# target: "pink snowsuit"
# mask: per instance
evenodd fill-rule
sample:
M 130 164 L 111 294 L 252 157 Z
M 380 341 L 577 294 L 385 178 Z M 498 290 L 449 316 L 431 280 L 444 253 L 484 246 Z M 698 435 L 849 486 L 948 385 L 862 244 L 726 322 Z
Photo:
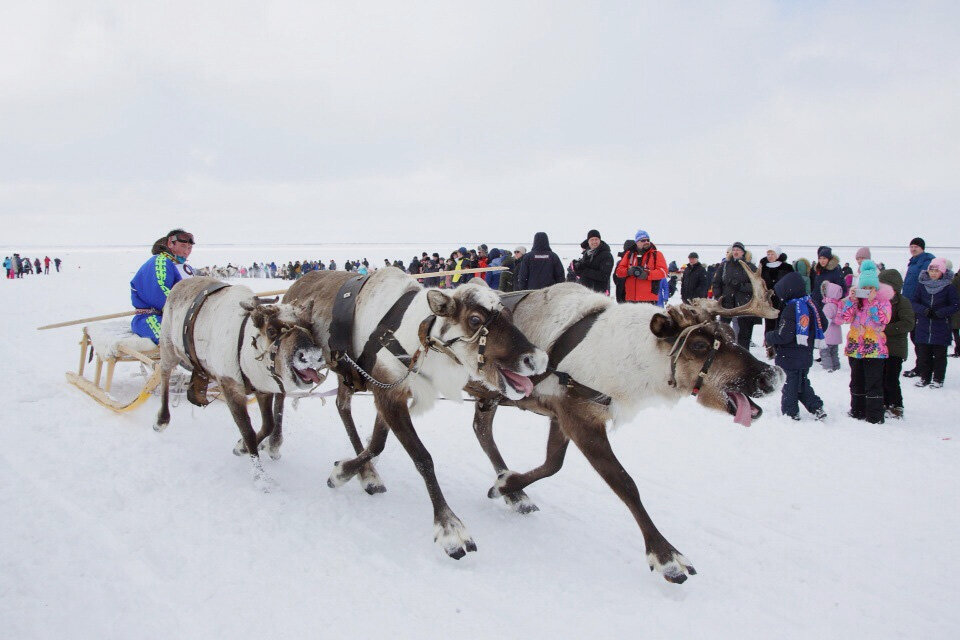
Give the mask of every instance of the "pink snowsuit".
M 827 319 L 829 324 L 824 334 L 824 339 L 826 344 L 832 346 L 841 344 L 843 340 L 840 324 L 834 320 L 839 308 L 840 300 L 843 296 L 843 291 L 840 286 L 832 282 L 824 281 L 822 286 L 823 292 L 823 314 Z

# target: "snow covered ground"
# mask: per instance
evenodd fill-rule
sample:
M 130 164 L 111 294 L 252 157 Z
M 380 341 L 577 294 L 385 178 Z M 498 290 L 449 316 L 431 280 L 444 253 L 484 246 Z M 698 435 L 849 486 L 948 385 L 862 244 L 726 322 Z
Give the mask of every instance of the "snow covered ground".
M 527 490 L 542 511 L 523 517 L 485 495 L 495 476 L 471 433 L 472 403 L 444 402 L 416 422 L 420 434 L 432 454 L 445 495 L 478 543 L 479 551 L 454 562 L 433 543 L 430 505 L 422 480 L 394 438 L 376 465 L 389 491 L 371 498 L 354 481 L 334 491 L 325 485 L 334 461 L 352 454 L 333 405 L 310 399 L 287 409 L 283 458 L 263 463 L 280 487 L 267 495 L 254 489 L 247 462 L 230 454 L 238 433 L 223 403 L 200 410 L 182 401 L 162 435 L 150 429 L 159 403 L 155 398 L 130 415 L 114 415 L 65 383 L 63 372 L 77 367 L 79 328 L 36 332 L 38 324 L 127 309 L 128 280 L 147 252 L 142 249 L 54 250 L 66 260 L 63 274 L 0 282 L 0 358 L 5 364 L 0 433 L 9 447 L 0 453 L 0 627 L 7 638 L 263 638 L 267 637 L 512 638 L 948 638 L 960 627 L 957 534 L 960 530 L 957 408 L 960 404 L 960 361 L 951 359 L 943 390 L 917 389 L 904 379 L 907 419 L 876 427 L 846 418 L 848 372 L 812 372 L 813 387 L 825 399 L 829 421 L 795 423 L 778 416 L 779 395 L 760 400 L 765 415 L 748 430 L 686 398 L 675 406 L 647 410 L 611 435 L 613 447 L 638 484 L 646 506 L 660 529 L 700 572 L 680 586 L 647 571 L 642 537 L 627 510 L 572 446 L 563 471 Z M 407 260 L 426 246 L 208 248 L 199 246 L 192 262 L 206 264 L 272 259 L 398 257 Z M 543 418 L 503 408 L 496 423 L 500 446 L 513 469 L 524 470 L 541 462 L 547 431 Z M 370 397 L 359 396 L 353 404 L 360 431 L 368 434 L 374 417 Z M 874 252 L 888 266 L 905 266 L 905 249 Z M 120 372 L 118 394 L 134 387 L 132 366 Z M 280 281 L 247 281 L 256 291 L 277 288 Z M 690 247 L 671 247 L 667 258 L 682 261 Z M 575 256 L 576 247 L 558 246 L 565 261 Z M 856 248 L 837 249 L 844 261 Z M 54 255 L 45 248 L 25 254 Z

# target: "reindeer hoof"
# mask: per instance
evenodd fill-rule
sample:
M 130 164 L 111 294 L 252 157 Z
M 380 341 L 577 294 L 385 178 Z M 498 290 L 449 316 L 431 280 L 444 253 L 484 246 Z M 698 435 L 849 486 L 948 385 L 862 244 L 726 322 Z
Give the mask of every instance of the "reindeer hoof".
M 507 487 L 512 477 L 516 475 L 514 472 L 507 470 L 500 472 L 493 486 L 488 492 L 488 498 L 495 498 L 519 491 L 519 489 L 511 490 Z
M 373 495 L 386 492 L 386 488 L 374 467 L 371 461 L 361 468 L 359 475 L 359 479 L 363 487 L 364 491 L 370 495 Z
M 509 507 L 516 512 L 522 514 L 527 514 L 539 511 L 539 507 L 522 491 L 515 492 L 503 495 L 504 500 Z
M 162 423 L 158 421 L 153 426 L 153 430 L 157 432 L 161 432 L 165 430 L 169 424 L 169 422 Z
M 282 440 L 275 442 L 271 440 L 265 440 L 260 443 L 259 448 L 260 451 L 266 451 L 272 460 L 279 460 L 281 457 L 281 453 L 280 448 L 282 444 Z
M 477 546 L 460 520 L 454 516 L 445 523 L 435 523 L 435 540 L 449 557 L 458 560 L 462 558 L 469 552 L 477 552 Z
M 342 470 L 342 465 L 343 461 L 336 461 L 334 464 L 334 469 L 327 481 L 327 486 L 331 488 L 337 488 L 341 486 L 351 479 L 356 474 L 345 474 Z
M 237 456 L 245 455 L 249 453 L 245 444 L 244 440 L 241 438 L 238 442 L 233 449 L 233 454 Z
M 658 554 L 650 552 L 647 555 L 648 564 L 651 571 L 659 571 L 667 581 L 677 584 L 681 584 L 686 581 L 689 576 L 698 574 L 688 559 L 676 550 L 672 548 L 658 559 Z

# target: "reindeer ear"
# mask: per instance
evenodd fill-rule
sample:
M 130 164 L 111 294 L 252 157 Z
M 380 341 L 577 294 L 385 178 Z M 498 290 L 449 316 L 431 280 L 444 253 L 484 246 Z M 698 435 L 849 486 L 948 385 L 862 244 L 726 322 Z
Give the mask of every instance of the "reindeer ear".
M 296 305 L 296 314 L 300 322 L 309 326 L 312 318 L 314 303 L 314 299 L 312 297 L 306 301 Z
M 258 305 L 255 297 L 253 301 L 242 301 L 239 303 L 241 308 L 248 312 L 252 312 Z
M 459 305 L 458 301 L 451 297 L 437 290 L 429 290 L 427 293 L 427 300 L 432 313 L 440 317 L 451 317 L 457 314 Z
M 650 319 L 650 328 L 652 333 L 659 338 L 663 339 L 667 339 L 675 337 L 679 334 L 680 329 L 678 324 L 669 316 L 663 313 L 657 313 Z

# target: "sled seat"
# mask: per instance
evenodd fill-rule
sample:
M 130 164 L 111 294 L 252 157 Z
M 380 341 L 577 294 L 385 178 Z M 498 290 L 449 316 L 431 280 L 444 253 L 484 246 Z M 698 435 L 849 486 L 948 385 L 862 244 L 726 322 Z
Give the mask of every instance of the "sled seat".
M 89 395 L 100 404 L 115 411 L 122 412 L 130 410 L 142 404 L 160 382 L 160 349 L 150 339 L 139 336 L 131 332 L 128 320 L 115 322 L 92 324 L 84 327 L 80 343 L 80 358 L 77 373 L 70 372 L 66 374 L 67 380 Z M 128 402 L 121 402 L 109 395 L 117 362 L 139 362 L 145 365 L 152 373 L 134 399 Z M 92 381 L 84 376 L 86 362 L 96 356 L 96 364 Z M 101 387 L 101 382 L 104 362 L 106 365 L 106 379 Z

